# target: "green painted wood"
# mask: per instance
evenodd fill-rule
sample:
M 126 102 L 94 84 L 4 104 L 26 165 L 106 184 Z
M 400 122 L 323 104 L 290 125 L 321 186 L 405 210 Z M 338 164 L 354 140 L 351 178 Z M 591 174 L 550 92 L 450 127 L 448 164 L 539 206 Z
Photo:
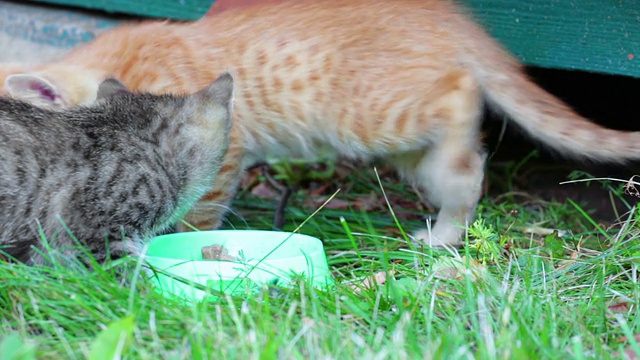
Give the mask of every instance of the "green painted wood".
M 493 36 L 526 64 L 549 68 L 572 69 L 640 77 L 640 0 L 461 0 L 471 8 L 477 20 L 485 26 Z
M 114 13 L 118 13 L 135 15 L 147 17 L 164 18 L 179 20 L 196 20 L 203 16 L 213 4 L 214 0 L 31 0 L 33 1 L 93 9 Z
M 459 0 L 470 8 L 479 22 L 483 24 L 496 39 L 502 43 L 525 64 L 549 68 L 572 69 L 640 77 L 640 0 Z M 214 0 L 33 0 L 43 2 L 61 4 L 143 16 L 184 20 L 195 20 L 205 14 Z

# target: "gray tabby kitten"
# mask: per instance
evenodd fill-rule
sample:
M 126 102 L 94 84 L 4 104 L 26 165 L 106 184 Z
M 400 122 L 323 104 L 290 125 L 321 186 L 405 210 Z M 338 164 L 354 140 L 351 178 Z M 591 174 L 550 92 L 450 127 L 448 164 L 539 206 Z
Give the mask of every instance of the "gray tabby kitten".
M 113 258 L 140 250 L 143 241 L 175 224 L 211 188 L 228 147 L 233 87 L 233 78 L 225 73 L 206 88 L 192 95 L 182 96 L 139 94 L 130 93 L 116 79 L 108 79 L 99 86 L 99 101 L 90 106 L 59 110 L 43 109 L 11 98 L 0 98 L 0 252 L 28 264 L 41 265 L 44 261 L 38 250 L 42 251 L 41 231 L 55 252 L 64 256 L 78 256 L 75 239 L 92 253 L 98 261 L 103 261 L 109 252 Z

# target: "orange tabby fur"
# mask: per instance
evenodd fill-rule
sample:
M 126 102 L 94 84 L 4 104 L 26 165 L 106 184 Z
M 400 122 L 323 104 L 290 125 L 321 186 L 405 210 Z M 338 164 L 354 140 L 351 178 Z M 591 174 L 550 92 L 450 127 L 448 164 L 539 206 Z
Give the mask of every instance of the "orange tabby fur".
M 186 218 L 199 229 L 217 227 L 235 190 L 243 168 L 267 156 L 311 158 L 326 150 L 344 157 L 366 159 L 380 157 L 389 160 L 407 180 L 424 189 L 430 200 L 441 208 L 434 229 L 417 231 L 416 237 L 432 245 L 459 245 L 466 223 L 471 220 L 480 193 L 485 157 L 479 138 L 483 100 L 507 115 L 530 135 L 567 155 L 613 162 L 640 158 L 640 134 L 608 130 L 586 120 L 523 76 L 522 66 L 451 2 L 439 0 L 294 0 L 279 4 L 231 10 L 188 24 L 153 22 L 124 26 L 104 34 L 91 43 L 77 48 L 61 61 L 28 70 L 26 74 L 7 77 L 4 88 L 13 96 L 41 103 L 65 106 L 94 100 L 98 83 L 107 76 L 115 76 L 132 90 L 179 93 L 195 91 L 212 81 L 219 74 L 230 69 L 236 80 L 234 124 L 229 152 L 212 190 Z M 52 97 L 40 91 L 46 87 Z

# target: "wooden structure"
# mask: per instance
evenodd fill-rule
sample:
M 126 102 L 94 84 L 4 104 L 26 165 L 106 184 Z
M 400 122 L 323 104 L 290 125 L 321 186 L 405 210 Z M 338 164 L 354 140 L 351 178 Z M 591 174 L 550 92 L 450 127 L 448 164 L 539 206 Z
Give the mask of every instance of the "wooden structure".
M 475 18 L 486 27 L 495 38 L 502 43 L 525 64 L 547 68 L 570 69 L 640 77 L 640 2 L 636 0 L 584 0 L 578 1 L 556 0 L 459 0 L 470 8 Z M 33 3 L 51 3 L 147 17 L 168 18 L 179 20 L 193 20 L 203 17 L 215 0 L 32 0 Z M 229 4 L 242 4 L 245 0 L 228 0 Z
M 195 20 L 203 16 L 214 2 L 214 0 L 33 0 L 40 2 L 84 8 L 103 11 L 113 13 L 127 14 L 147 17 L 168 18 L 178 20 Z
M 579 70 L 640 77 L 640 3 L 636 0 L 583 0 L 579 1 L 553 0 L 464 0 L 473 11 L 477 19 L 503 44 L 526 64 L 540 67 Z

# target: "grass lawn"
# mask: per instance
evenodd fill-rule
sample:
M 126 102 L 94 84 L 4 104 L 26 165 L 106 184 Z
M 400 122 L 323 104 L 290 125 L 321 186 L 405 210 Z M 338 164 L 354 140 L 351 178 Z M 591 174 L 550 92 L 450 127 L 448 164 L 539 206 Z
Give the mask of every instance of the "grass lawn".
M 621 209 L 622 223 L 606 229 L 590 217 L 589 211 L 572 202 L 549 203 L 515 193 L 482 200 L 466 246 L 456 253 L 410 248 L 385 204 L 372 167 L 344 175 L 334 205 L 319 212 L 302 227 L 300 232 L 322 238 L 337 288 L 321 292 L 300 280 L 295 288 L 271 288 L 252 298 L 227 298 L 217 303 L 186 304 L 163 297 L 138 273 L 134 259 L 125 259 L 90 272 L 61 267 L 38 269 L 0 263 L 0 359 L 91 359 L 96 359 L 153 359 L 599 359 L 635 357 L 640 353 L 640 321 L 637 315 L 639 258 L 637 212 Z M 226 228 L 271 229 L 274 201 L 257 197 L 248 192 L 239 195 L 234 207 L 243 217 L 231 215 Z M 399 223 L 408 231 L 424 224 L 420 217 L 424 210 L 415 210 L 419 200 L 409 187 L 382 177 L 382 183 Z M 309 193 L 332 193 L 332 188 L 299 191 L 293 196 L 287 209 L 287 231 L 304 222 L 324 198 L 314 199 Z M 126 270 L 126 285 L 116 279 L 115 272 Z M 619 194 L 621 185 L 612 182 L 612 191 Z

